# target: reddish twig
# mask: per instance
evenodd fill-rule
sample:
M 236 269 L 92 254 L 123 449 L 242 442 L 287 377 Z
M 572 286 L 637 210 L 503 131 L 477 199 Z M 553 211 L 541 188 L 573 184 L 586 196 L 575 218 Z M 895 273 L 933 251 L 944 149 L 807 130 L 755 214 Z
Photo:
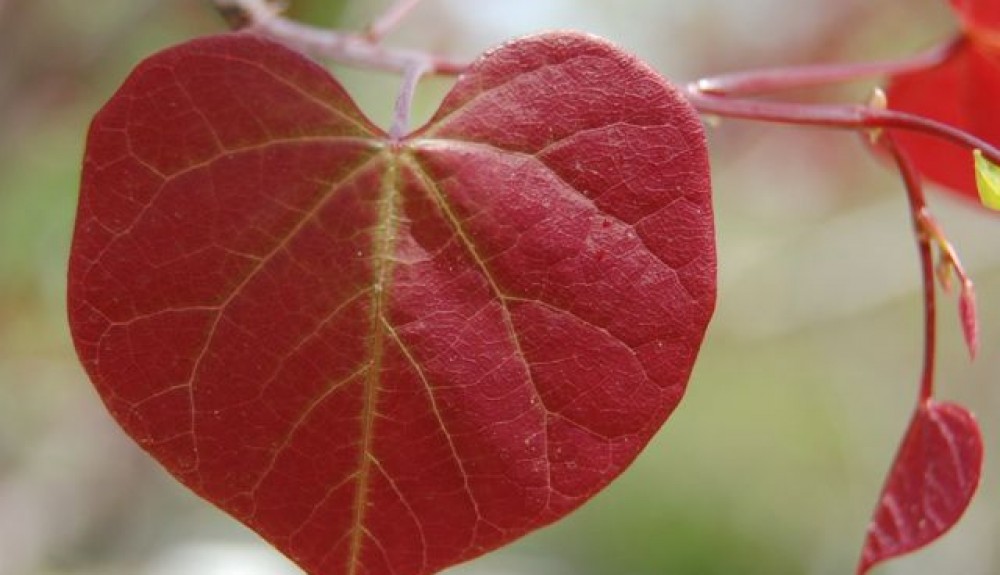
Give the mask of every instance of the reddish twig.
M 891 132 L 882 132 L 880 139 L 893 158 L 904 183 L 910 208 L 921 268 L 924 308 L 924 354 L 920 388 L 918 399 L 921 404 L 933 396 L 937 330 L 936 325 L 936 294 L 934 280 L 935 276 L 931 236 L 928 232 L 926 223 L 930 217 L 919 173 L 906 153 L 897 146 Z
M 898 59 L 840 64 L 796 66 L 742 72 L 701 79 L 695 84 L 700 92 L 719 96 L 726 95 L 748 95 L 847 82 L 867 77 L 893 75 L 937 66 L 949 58 L 967 40 L 962 36 L 917 55 Z
M 331 59 L 343 64 L 404 74 L 409 70 L 418 67 L 430 74 L 456 75 L 467 69 L 467 63 L 427 52 L 381 46 L 368 34 L 345 32 L 310 26 L 282 17 L 276 7 L 265 0 L 213 0 L 216 7 L 231 21 L 240 21 L 245 29 L 312 55 Z M 382 28 L 392 28 L 411 6 L 402 6 L 416 2 L 400 2 L 395 8 L 400 14 L 390 13 L 377 21 Z
M 953 271 L 961 283 L 959 298 L 959 314 L 964 336 L 972 359 L 977 354 L 979 337 L 974 288 L 953 247 L 927 209 L 917 170 L 884 130 L 891 129 L 919 132 L 947 141 L 972 151 L 978 150 L 993 163 L 1000 161 L 1000 150 L 988 142 L 953 126 L 914 114 L 887 109 L 883 92 L 876 90 L 869 105 L 815 104 L 756 99 L 745 97 L 754 94 L 843 82 L 873 75 L 892 75 L 930 68 L 939 65 L 950 57 L 968 41 L 964 35 L 912 58 L 862 63 L 794 67 L 759 70 L 703 79 L 688 85 L 685 90 L 689 100 L 700 112 L 718 116 L 788 124 L 807 125 L 868 131 L 874 141 L 880 139 L 893 156 L 905 182 L 921 246 L 921 262 L 932 267 L 924 270 L 925 296 L 929 313 L 933 312 L 933 245 L 937 246 L 942 258 L 936 272 L 946 290 L 950 287 L 950 276 Z M 933 364 L 933 320 L 928 318 L 930 348 L 926 361 Z M 929 373 L 933 366 L 925 367 L 924 393 L 929 397 L 932 386 Z M 927 273 L 931 274 L 929 287 Z
M 892 128 L 924 133 L 953 143 L 971 150 L 980 149 L 983 155 L 992 162 L 1000 164 L 1000 150 L 988 142 L 950 125 L 913 114 L 864 105 L 824 104 L 809 104 L 736 98 L 706 93 L 699 86 L 700 82 L 693 82 L 686 87 L 686 95 L 693 106 L 703 113 L 719 116 L 777 123 L 867 130 Z

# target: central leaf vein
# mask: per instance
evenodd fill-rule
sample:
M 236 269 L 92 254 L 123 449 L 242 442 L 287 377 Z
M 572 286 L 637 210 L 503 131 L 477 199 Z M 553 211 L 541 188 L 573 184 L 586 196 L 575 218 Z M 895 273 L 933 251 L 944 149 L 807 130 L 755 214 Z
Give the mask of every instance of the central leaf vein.
M 361 554 L 365 537 L 372 538 L 365 525 L 372 468 L 374 430 L 379 386 L 385 351 L 385 302 L 391 276 L 395 238 L 395 223 L 399 201 L 398 184 L 399 177 L 397 162 L 390 158 L 386 162 L 378 204 L 377 223 L 372 235 L 372 282 L 369 322 L 370 348 L 369 360 L 371 367 L 364 381 L 365 385 L 361 419 L 361 429 L 357 481 L 353 506 L 353 516 L 346 574 L 353 575 L 359 572 Z M 387 155 L 380 156 L 385 160 Z

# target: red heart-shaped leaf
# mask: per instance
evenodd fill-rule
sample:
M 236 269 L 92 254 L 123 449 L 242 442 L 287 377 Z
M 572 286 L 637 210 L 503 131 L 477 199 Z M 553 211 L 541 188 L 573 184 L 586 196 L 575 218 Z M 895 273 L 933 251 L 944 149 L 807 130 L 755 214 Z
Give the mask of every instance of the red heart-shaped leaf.
M 248 525 L 314 575 L 424 575 L 486 552 L 561 517 L 587 500 L 629 465 L 681 399 L 715 301 L 715 251 L 706 148 L 699 118 L 683 97 L 651 69 L 605 42 L 582 34 L 554 33 L 511 42 L 481 58 L 458 82 L 428 125 L 397 143 L 370 123 L 326 71 L 294 52 L 246 34 L 197 39 L 144 61 L 94 120 L 89 137 L 70 268 L 69 311 L 76 350 L 110 411 L 129 434 L 186 485 Z
M 933 67 L 892 76 L 887 89 L 888 105 L 892 109 L 911 113 L 952 125 L 995 145 L 1000 145 L 1000 46 L 996 23 L 1000 18 L 1000 2 L 959 1 L 953 2 L 966 23 L 965 36 L 943 63 Z M 925 134 L 901 130 L 894 133 L 894 139 L 913 161 L 923 176 L 956 192 L 967 199 L 979 202 L 971 151 Z
M 887 480 L 868 530 L 858 571 L 862 575 L 875 564 L 921 548 L 941 536 L 957 522 L 967 507 L 978 486 L 982 467 L 983 446 L 980 430 L 972 414 L 959 405 L 926 400 L 914 413 Z

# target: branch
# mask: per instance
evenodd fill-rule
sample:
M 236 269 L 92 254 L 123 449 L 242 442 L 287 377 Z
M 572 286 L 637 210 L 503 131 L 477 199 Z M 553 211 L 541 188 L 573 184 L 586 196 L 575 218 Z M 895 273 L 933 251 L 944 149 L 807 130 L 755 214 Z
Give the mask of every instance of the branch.
M 380 46 L 377 42 L 383 32 L 393 27 L 415 2 L 403 2 L 398 4 L 384 16 L 376 21 L 377 29 L 371 28 L 368 34 L 351 33 L 326 29 L 302 24 L 281 16 L 275 6 L 265 0 L 211 0 L 228 21 L 242 28 L 311 55 L 330 59 L 347 65 L 404 74 L 409 70 L 419 68 L 430 74 L 455 75 L 462 73 L 469 64 L 443 56 L 420 51 Z
M 947 124 L 916 115 L 867 105 L 813 104 L 733 98 L 704 92 L 696 81 L 687 85 L 685 94 L 691 104 L 702 113 L 725 117 L 797 125 L 809 125 L 857 130 L 862 129 L 868 130 L 891 128 L 923 133 L 956 144 L 969 150 L 980 149 L 983 155 L 995 164 L 1000 164 L 1000 149 L 982 139 Z
M 741 72 L 702 79 L 695 82 L 699 91 L 706 94 L 719 95 L 747 95 L 840 83 L 868 77 L 894 75 L 937 66 L 947 60 L 968 40 L 962 36 L 917 55 L 899 59 L 841 64 L 796 66 Z

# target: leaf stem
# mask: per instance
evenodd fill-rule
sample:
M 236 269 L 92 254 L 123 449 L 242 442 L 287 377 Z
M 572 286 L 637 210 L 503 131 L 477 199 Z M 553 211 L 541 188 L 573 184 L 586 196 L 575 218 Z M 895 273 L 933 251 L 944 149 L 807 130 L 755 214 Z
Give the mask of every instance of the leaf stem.
M 892 75 L 933 67 L 942 63 L 958 50 L 966 40 L 963 35 L 916 55 L 903 58 L 877 61 L 822 65 L 793 66 L 740 72 L 701 79 L 696 82 L 698 89 L 705 94 L 722 95 L 747 95 L 846 82 L 866 77 Z
M 906 188 L 909 207 L 911 212 L 921 269 L 924 309 L 924 356 L 918 400 L 920 406 L 933 397 L 937 331 L 935 276 L 932 245 L 933 237 L 929 231 L 928 222 L 934 222 L 929 212 L 919 174 L 909 157 L 896 143 L 890 131 L 881 133 L 880 139 L 892 156 L 903 180 Z
M 410 112 L 416 87 L 422 77 L 427 71 L 427 62 L 414 60 L 404 71 L 399 92 L 396 99 L 392 124 L 389 133 L 392 143 L 398 143 L 406 136 L 409 131 Z
M 725 117 L 797 125 L 808 125 L 858 130 L 867 130 L 892 128 L 924 133 L 953 143 L 970 150 L 980 149 L 984 157 L 995 163 L 1000 163 L 1000 150 L 991 144 L 969 133 L 944 123 L 912 114 L 873 106 L 853 104 L 810 104 L 728 97 L 704 92 L 696 82 L 686 85 L 686 95 L 690 103 L 702 113 Z
M 281 16 L 275 6 L 266 0 L 212 0 L 217 9 L 226 16 L 229 21 L 241 23 L 245 29 L 311 55 L 328 58 L 347 65 L 404 74 L 419 61 L 427 74 L 456 75 L 467 69 L 468 63 L 438 55 L 416 50 L 384 47 L 376 43 L 368 34 L 350 33 L 306 25 Z M 409 9 L 400 2 L 397 10 Z M 395 24 L 389 19 L 389 29 Z

